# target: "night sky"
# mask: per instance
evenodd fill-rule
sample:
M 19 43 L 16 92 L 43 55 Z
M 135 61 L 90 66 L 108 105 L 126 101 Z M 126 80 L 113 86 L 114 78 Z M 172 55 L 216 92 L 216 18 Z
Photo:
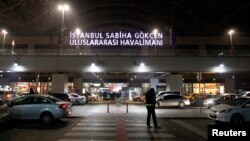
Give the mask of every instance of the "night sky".
M 62 18 L 62 14 L 57 8 L 58 4 L 62 3 L 66 3 L 70 5 L 70 11 L 65 11 L 64 24 L 67 32 L 78 27 L 86 31 L 150 31 L 154 28 L 157 28 L 163 32 L 169 32 L 169 28 L 173 28 L 178 36 L 224 36 L 227 32 L 229 28 L 233 28 L 242 36 L 249 36 L 250 14 L 250 0 L 166 0 L 156 0 L 152 1 L 140 0 L 60 0 L 38 0 L 40 1 L 28 0 L 23 1 L 17 0 L 0 0 L 0 27 L 8 29 L 11 34 L 20 36 L 33 35 L 59 35 Z

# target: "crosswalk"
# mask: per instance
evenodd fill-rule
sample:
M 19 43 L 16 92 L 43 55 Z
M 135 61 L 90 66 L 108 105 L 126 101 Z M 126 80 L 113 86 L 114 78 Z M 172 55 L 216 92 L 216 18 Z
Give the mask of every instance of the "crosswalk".
M 64 134 L 63 138 L 62 138 L 57 141 L 159 141 L 173 141 L 175 140 L 175 136 L 173 134 L 169 133 L 169 131 L 163 128 L 161 129 L 156 129 L 152 128 L 148 129 L 145 124 L 146 119 L 144 118 L 127 118 L 121 117 L 117 116 L 119 117 L 99 118 L 84 118 L 81 120 L 66 133 Z

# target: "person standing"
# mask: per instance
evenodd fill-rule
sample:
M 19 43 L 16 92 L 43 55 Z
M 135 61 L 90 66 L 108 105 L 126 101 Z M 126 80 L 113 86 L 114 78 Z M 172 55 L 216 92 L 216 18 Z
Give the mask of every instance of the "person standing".
M 156 128 L 160 128 L 160 127 L 157 122 L 155 111 L 155 107 L 156 101 L 155 91 L 154 88 L 150 88 L 148 92 L 146 94 L 146 100 L 147 116 L 147 127 L 149 128 L 153 127 L 150 124 L 150 120 L 152 115 L 152 117 L 153 121 L 155 129 Z
M 29 94 L 35 94 L 35 93 L 33 89 L 34 88 L 30 88 Z

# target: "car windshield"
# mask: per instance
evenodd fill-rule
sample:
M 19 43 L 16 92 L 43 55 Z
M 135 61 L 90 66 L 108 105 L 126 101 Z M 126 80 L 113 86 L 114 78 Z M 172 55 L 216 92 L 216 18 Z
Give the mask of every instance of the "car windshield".
M 238 98 L 236 99 L 232 99 L 225 103 L 225 104 L 233 106 L 239 106 L 246 102 L 248 99 L 246 98 Z

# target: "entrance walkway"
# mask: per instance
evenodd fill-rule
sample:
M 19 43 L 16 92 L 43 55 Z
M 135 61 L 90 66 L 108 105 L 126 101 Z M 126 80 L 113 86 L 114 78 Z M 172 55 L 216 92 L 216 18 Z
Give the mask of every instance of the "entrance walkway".
M 172 120 L 164 119 L 167 118 L 206 118 L 207 109 L 188 108 L 184 109 L 156 109 L 156 113 L 159 121 L 161 125 L 161 129 L 147 128 L 146 123 L 146 109 L 144 105 L 132 104 L 128 105 L 119 105 L 113 104 L 109 105 L 105 104 L 89 104 L 81 106 L 73 106 L 73 117 L 81 117 L 79 121 L 67 132 L 57 141 L 82 141 L 93 140 L 104 141 L 143 141 L 171 141 L 186 140 L 185 135 L 180 136 L 176 136 L 176 125 Z M 165 120 L 165 122 L 162 121 Z M 153 125 L 153 123 L 150 124 Z
M 119 114 L 120 115 L 121 113 L 123 117 L 138 117 L 145 118 L 147 114 L 146 108 L 145 105 L 141 104 L 127 104 L 129 105 L 123 104 L 119 105 L 113 104 L 85 104 L 87 105 L 78 106 L 74 106 L 72 116 L 81 117 L 108 117 Z M 208 118 L 208 111 L 210 111 L 206 108 L 192 107 L 188 107 L 183 109 L 177 108 L 171 108 L 165 109 L 167 108 L 156 109 L 156 114 L 158 118 Z

